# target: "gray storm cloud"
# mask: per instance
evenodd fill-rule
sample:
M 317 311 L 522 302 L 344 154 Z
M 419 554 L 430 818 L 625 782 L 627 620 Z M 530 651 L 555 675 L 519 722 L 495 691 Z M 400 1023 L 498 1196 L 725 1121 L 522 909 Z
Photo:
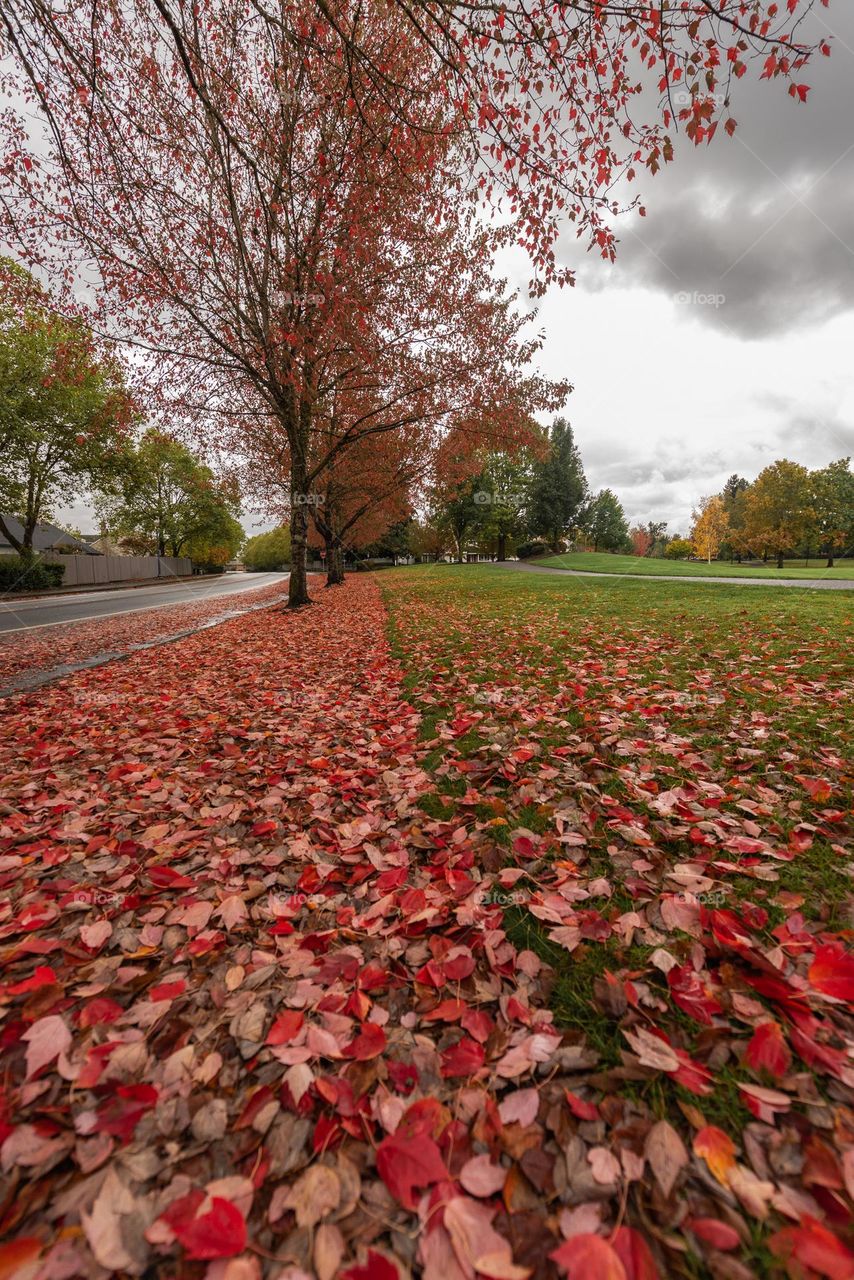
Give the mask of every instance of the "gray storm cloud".
M 576 244 L 567 242 L 563 257 L 577 266 L 581 285 L 590 290 L 640 285 L 661 291 L 690 312 L 690 318 L 742 338 L 759 339 L 828 320 L 854 306 L 854 143 L 851 132 L 851 86 L 854 81 L 854 6 L 838 2 L 810 17 L 809 37 L 832 35 L 832 57 L 817 59 L 804 75 L 812 89 L 806 106 L 792 101 L 781 84 L 745 79 L 735 87 L 731 110 L 740 123 L 732 140 L 720 131 L 711 146 L 694 147 L 682 136 L 675 140 L 676 160 L 657 177 L 643 182 L 642 194 L 648 209 L 646 218 L 633 216 L 618 227 L 620 242 L 616 267 L 603 269 L 603 263 L 579 256 Z

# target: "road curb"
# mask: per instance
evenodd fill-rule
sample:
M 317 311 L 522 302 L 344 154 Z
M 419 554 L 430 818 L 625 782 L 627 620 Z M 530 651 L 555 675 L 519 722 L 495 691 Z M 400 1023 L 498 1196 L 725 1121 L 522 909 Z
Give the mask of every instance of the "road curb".
M 229 621 L 266 608 L 275 608 L 288 599 L 286 593 L 271 601 L 259 602 L 241 609 L 232 609 L 196 626 L 182 629 L 177 632 L 132 644 L 124 650 L 93 655 L 73 663 L 62 664 L 51 669 L 26 673 L 10 684 L 0 689 L 0 699 L 36 690 L 45 685 L 89 669 L 128 659 L 135 653 L 173 643 Z

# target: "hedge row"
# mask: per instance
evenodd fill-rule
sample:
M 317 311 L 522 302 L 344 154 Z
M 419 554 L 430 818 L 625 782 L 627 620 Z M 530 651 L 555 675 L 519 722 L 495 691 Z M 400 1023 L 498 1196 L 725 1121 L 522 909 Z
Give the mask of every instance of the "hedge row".
M 0 555 L 0 591 L 7 592 L 42 591 L 61 586 L 65 569 L 64 565 L 35 560 L 27 564 L 17 556 L 9 555 Z

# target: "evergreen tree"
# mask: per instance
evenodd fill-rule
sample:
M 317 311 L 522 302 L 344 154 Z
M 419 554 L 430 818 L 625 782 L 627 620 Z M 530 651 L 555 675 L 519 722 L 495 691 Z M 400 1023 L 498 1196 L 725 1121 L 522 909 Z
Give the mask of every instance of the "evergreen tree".
M 533 534 L 545 536 L 556 550 L 564 534 L 577 522 L 587 495 L 587 484 L 579 451 L 569 421 L 557 417 L 549 433 L 549 449 L 547 457 L 535 466 L 529 504 L 529 529 Z

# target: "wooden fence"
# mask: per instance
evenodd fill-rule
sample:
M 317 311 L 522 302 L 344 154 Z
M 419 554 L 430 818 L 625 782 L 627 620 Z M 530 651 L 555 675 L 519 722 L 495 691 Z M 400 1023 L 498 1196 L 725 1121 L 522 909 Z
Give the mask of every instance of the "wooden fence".
M 157 579 L 169 580 L 192 574 L 192 561 L 186 557 L 149 556 L 87 555 L 47 553 L 41 559 L 65 566 L 62 586 L 96 585 L 115 582 Z

